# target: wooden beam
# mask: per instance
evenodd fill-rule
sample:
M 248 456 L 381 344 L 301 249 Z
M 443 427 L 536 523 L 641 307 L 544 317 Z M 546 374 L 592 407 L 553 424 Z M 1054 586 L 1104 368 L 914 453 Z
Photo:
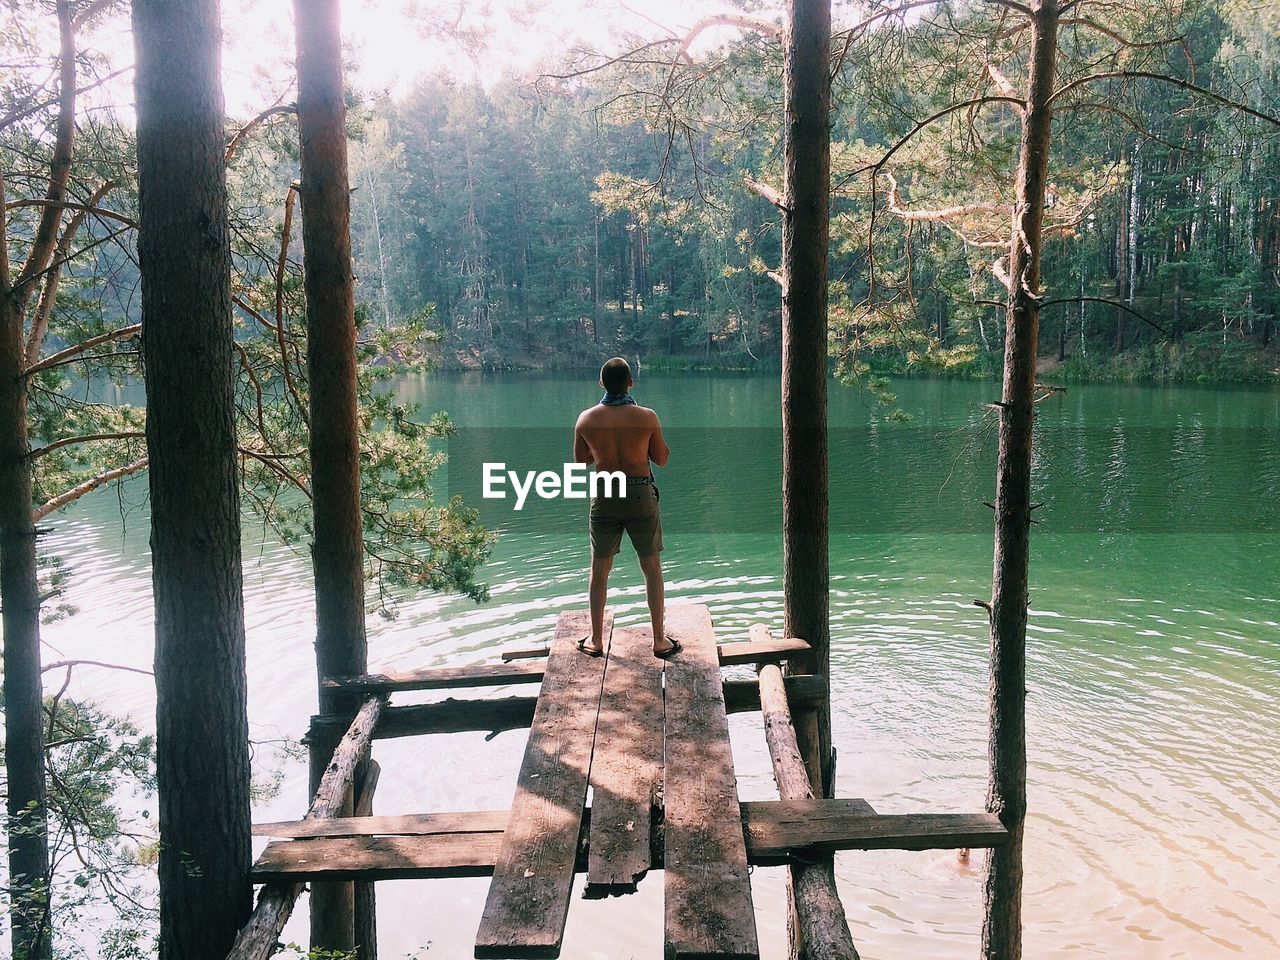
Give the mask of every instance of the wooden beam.
M 392 815 L 288 821 L 254 824 L 253 835 L 285 839 L 329 838 L 368 835 L 411 835 L 475 833 L 501 833 L 505 830 L 510 813 L 506 810 L 404 815 Z
M 354 884 L 354 928 L 357 956 L 369 960 L 377 960 L 376 888 L 374 882 L 362 880 Z M 354 817 L 367 818 L 373 815 L 373 803 L 382 768 L 376 761 L 370 759 L 356 772 L 363 775 L 356 785 L 352 812 Z
M 797 927 L 798 941 L 804 945 L 806 956 L 829 958 L 833 960 L 857 960 L 858 956 L 836 886 L 832 859 L 828 855 L 811 863 L 793 865 L 791 877 L 791 895 Z M 778 665 L 763 665 L 759 671 L 761 700 L 766 738 L 780 795 L 786 801 L 814 804 L 813 784 L 798 743 L 792 722 L 783 675 Z
M 302 838 L 269 844 L 252 871 L 256 883 L 313 879 L 413 879 L 486 875 L 491 873 L 510 815 L 506 810 L 361 818 L 348 818 L 261 825 L 254 828 L 257 835 Z M 815 852 L 892 849 L 913 850 L 998 847 L 1007 841 L 1007 833 L 991 813 L 878 815 L 864 799 L 820 800 L 806 801 L 759 801 L 738 805 L 750 865 L 776 866 L 804 861 Z M 660 823 L 652 834 L 652 868 L 663 867 L 664 829 Z M 588 870 L 589 850 L 580 850 L 575 869 L 580 873 Z
M 351 787 L 357 765 L 368 750 L 384 706 L 382 698 L 372 697 L 363 704 L 335 749 L 304 820 L 310 822 L 331 818 L 337 812 Z M 237 936 L 227 960 L 267 960 L 274 952 L 280 935 L 302 890 L 301 883 L 285 880 L 264 887 L 249 920 Z
M 548 656 L 549 652 L 549 647 L 539 647 L 535 648 L 523 648 L 511 649 L 504 651 L 499 656 L 504 663 L 516 660 L 544 658 Z
M 754 625 L 751 629 L 751 640 L 719 644 L 716 649 L 720 665 L 753 664 L 764 662 L 776 662 L 811 653 L 811 647 L 805 640 L 797 638 L 771 638 L 766 630 L 762 636 L 757 636 L 757 629 L 764 630 Z M 511 649 L 501 653 L 501 658 L 505 663 L 516 660 L 536 659 L 547 656 L 547 648 Z
M 381 768 L 377 761 L 370 760 L 366 767 L 363 781 L 359 786 L 355 799 L 353 809 L 353 817 L 372 817 L 374 795 L 380 778 Z
M 757 639 L 753 636 L 750 641 L 721 644 L 717 649 L 720 665 L 753 664 L 772 662 L 779 662 L 802 656 L 812 652 L 809 644 L 802 639 L 795 638 L 767 639 Z
M 385 739 L 441 733 L 482 732 L 490 733 L 530 727 L 538 699 L 529 695 L 500 698 L 467 700 L 450 698 L 438 703 L 385 706 L 374 739 Z M 726 709 L 729 714 L 760 710 L 759 685 L 757 679 L 744 680 L 724 680 L 723 685 Z M 826 689 L 824 678 L 808 675 L 793 675 L 786 678 L 789 700 L 798 707 L 816 704 Z M 339 715 L 312 716 L 311 735 L 319 735 L 345 726 L 350 720 Z
M 662 780 L 664 748 L 663 724 L 664 718 L 663 661 L 653 656 L 653 635 L 649 628 L 628 627 L 613 630 L 601 699 L 591 774 L 593 805 L 589 842 L 590 854 L 586 895 L 592 898 L 632 892 L 651 866 L 651 829 L 655 802 Z
M 709 610 L 702 605 L 668 607 L 666 625 L 668 631 L 684 648 L 667 662 L 665 673 L 666 705 L 666 754 L 664 798 L 665 957 L 670 958 L 722 957 L 755 960 L 759 954 L 747 856 L 739 814 L 739 805 L 721 677 Z
M 816 855 L 851 850 L 923 850 L 1000 847 L 1007 841 L 1008 834 L 996 816 L 988 813 L 953 814 L 949 813 L 876 814 L 863 799 L 811 799 L 754 802 L 742 804 L 742 815 L 751 863 L 761 865 L 806 862 Z
M 362 676 L 326 678 L 322 683 L 325 688 L 338 691 L 366 693 L 494 686 L 541 682 L 544 673 L 541 663 L 476 664 L 453 667 L 426 668 L 402 672 L 392 671 Z
M 508 828 L 504 833 L 475 944 L 475 957 L 558 957 L 572 890 L 606 658 L 589 656 L 576 647 L 591 631 L 586 610 L 560 614 L 518 781 Z M 612 617 L 605 622 L 604 641 L 608 645 L 612 626 Z

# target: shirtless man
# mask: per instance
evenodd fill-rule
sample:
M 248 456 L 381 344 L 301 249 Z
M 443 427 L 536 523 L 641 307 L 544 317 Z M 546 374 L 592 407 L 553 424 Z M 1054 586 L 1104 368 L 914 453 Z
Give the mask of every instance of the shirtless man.
M 606 392 L 600 403 L 580 413 L 575 426 L 574 453 L 576 462 L 594 466 L 599 471 L 621 471 L 627 478 L 623 497 L 592 498 L 589 524 L 592 552 L 589 591 L 592 634 L 579 645 L 588 655 L 599 656 L 603 653 L 602 635 L 608 576 L 625 530 L 635 548 L 644 578 L 652 625 L 655 656 L 666 658 L 679 650 L 679 644 L 666 636 L 664 628 L 664 588 L 660 557 L 662 541 L 658 494 L 649 463 L 664 467 L 670 454 L 656 412 L 638 405 L 629 394 L 634 382 L 626 360 L 616 356 L 602 366 L 599 382 Z

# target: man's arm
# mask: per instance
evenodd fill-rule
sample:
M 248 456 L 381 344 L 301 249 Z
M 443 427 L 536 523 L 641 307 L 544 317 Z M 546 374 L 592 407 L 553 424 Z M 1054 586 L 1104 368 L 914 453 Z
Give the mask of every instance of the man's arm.
M 574 462 L 582 464 L 589 465 L 594 462 L 594 456 L 589 445 L 582 433 L 581 426 L 581 416 L 575 425 L 574 436 Z
M 664 438 L 660 421 L 654 412 L 653 417 L 653 429 L 649 439 L 648 458 L 657 466 L 661 467 L 667 464 L 669 457 L 669 448 Z

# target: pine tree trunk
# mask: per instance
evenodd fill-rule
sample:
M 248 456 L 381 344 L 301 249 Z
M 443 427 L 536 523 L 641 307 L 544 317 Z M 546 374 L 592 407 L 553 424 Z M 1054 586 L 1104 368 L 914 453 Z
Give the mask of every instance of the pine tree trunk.
M 338 0 L 295 0 L 301 176 L 300 197 L 303 223 L 304 279 L 307 313 L 311 430 L 310 445 L 314 523 L 312 553 L 316 600 L 316 653 L 318 678 L 365 673 L 367 666 L 355 339 L 354 296 L 351 254 L 349 185 Z M 355 889 L 351 883 L 314 884 L 311 897 L 311 948 L 348 951 L 354 948 Z M 354 708 L 321 687 L 320 707 L 323 714 Z M 323 770 L 335 744 L 314 744 L 313 773 Z
M 594 235 L 594 248 L 593 261 L 594 269 L 592 326 L 594 342 L 598 347 L 601 341 L 600 334 L 601 316 L 603 312 L 602 303 L 602 266 L 600 256 L 600 219 L 598 215 L 593 217 Z
M 782 262 L 784 280 L 782 357 L 784 630 L 786 636 L 803 637 L 814 649 L 800 669 L 826 676 L 829 662 L 827 388 L 827 259 L 829 228 L 829 138 L 830 88 L 828 59 L 830 0 L 790 0 L 791 25 L 786 44 L 786 135 L 784 157 L 787 213 L 784 218 Z M 815 795 L 825 796 L 831 761 L 828 697 L 803 726 L 800 742 L 814 780 Z
M 828 263 L 830 171 L 830 0 L 789 0 L 784 56 L 784 177 L 782 355 L 782 423 L 784 634 L 806 639 L 814 651 L 792 667 L 819 675 L 827 682 L 827 690 L 816 708 L 794 715 L 797 740 L 816 797 L 832 796 L 833 762 L 830 722 L 829 668 L 828 443 L 827 439 Z M 838 898 L 833 896 L 832 859 L 826 858 L 790 870 L 788 887 L 793 921 L 789 925 L 792 957 L 821 956 L 854 960 L 858 957 Z M 819 899 L 827 915 L 822 929 L 831 936 L 827 944 L 804 944 L 803 917 L 812 916 Z
M 246 710 L 245 646 L 235 419 L 229 247 L 224 164 L 224 115 L 220 75 L 220 21 L 218 0 L 134 0 L 140 226 L 138 244 L 141 275 L 155 615 L 155 667 L 160 836 L 160 960 L 222 960 L 250 911 L 250 767 Z
M 1115 297 L 1118 304 L 1123 302 L 1127 298 L 1128 284 L 1129 243 L 1130 227 L 1129 217 L 1131 204 L 1130 190 L 1137 188 L 1135 183 L 1122 194 L 1116 236 L 1116 270 Z M 1114 351 L 1118 354 L 1125 349 L 1125 311 L 1117 304 L 1114 312 Z M 1125 153 L 1122 149 L 1122 160 Z
M 1009 831 L 1009 842 L 989 854 L 982 947 L 986 960 L 1018 960 L 1021 955 L 1021 915 L 1023 826 L 1026 808 L 1025 655 L 1027 617 L 1033 411 L 1039 313 L 1042 228 L 1051 128 L 1051 110 L 1047 103 L 1053 87 L 1057 42 L 1058 0 L 1033 0 L 1028 95 L 1023 115 L 1009 269 L 1011 281 L 1006 323 L 1004 371 L 998 453 L 993 590 L 990 612 L 990 774 L 987 805 Z
M 40 605 L 36 558 L 36 533 L 32 518 L 32 477 L 28 455 L 27 398 L 24 368 L 24 312 L 18 307 L 6 281 L 0 293 L 0 595 L 3 612 L 3 681 L 7 794 L 11 945 L 14 960 L 44 960 L 52 954 L 47 892 L 49 875 L 40 648 Z
M 9 875 L 8 906 L 12 955 L 19 960 L 47 960 L 52 951 L 52 921 L 49 897 L 50 873 L 40 646 L 40 599 L 27 414 L 26 351 L 26 314 L 40 284 L 48 282 L 42 295 L 54 296 L 56 289 L 44 276 L 56 252 L 63 211 L 54 205 L 44 210 L 30 239 L 24 264 L 11 271 L 3 178 L 0 174 L 0 608 L 3 617 L 6 792 L 7 796 Z M 56 0 L 59 41 L 58 110 L 45 199 L 55 205 L 65 199 L 76 139 L 77 71 L 74 12 L 68 0 Z M 42 337 L 32 339 L 37 351 Z

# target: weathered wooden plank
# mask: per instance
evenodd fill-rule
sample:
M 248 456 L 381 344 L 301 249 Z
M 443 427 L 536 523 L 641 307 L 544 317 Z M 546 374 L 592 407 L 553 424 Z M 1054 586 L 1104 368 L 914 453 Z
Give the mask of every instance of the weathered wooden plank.
M 264 850 L 251 871 L 256 882 L 276 882 L 284 880 L 362 879 L 367 880 L 414 879 L 484 876 L 492 874 L 503 842 L 503 833 L 498 831 L 467 833 L 445 833 L 403 836 L 367 836 L 336 838 L 320 838 L 270 843 Z
M 456 699 L 452 697 L 440 702 L 385 707 L 374 739 L 388 739 L 439 733 L 490 732 L 528 728 L 532 721 L 538 699 L 532 695 L 484 699 Z M 310 720 L 313 733 L 345 725 L 348 721 L 339 716 L 317 715 Z
M 920 813 L 887 815 L 869 812 L 864 801 L 836 799 L 766 801 L 742 804 L 742 816 L 752 862 L 764 865 L 804 859 L 816 852 L 889 849 L 918 851 L 935 849 L 986 848 L 999 846 L 1007 841 L 1007 832 L 995 815 L 987 813 Z
M 355 943 L 358 957 L 377 958 L 376 886 L 374 882 L 362 879 L 354 884 L 354 925 Z M 375 760 L 370 759 L 364 766 L 363 777 L 356 785 L 352 812 L 354 817 L 367 818 L 373 815 L 374 799 L 382 768 Z
M 773 639 L 762 626 L 756 625 L 750 629 L 751 640 L 741 642 L 733 642 L 717 645 L 717 655 L 721 666 L 782 661 L 812 651 L 806 640 L 795 638 Z M 502 652 L 501 659 L 505 662 L 542 658 L 547 656 L 548 648 L 512 649 Z
M 368 750 L 384 708 L 381 697 L 372 697 L 364 703 L 350 723 L 321 779 L 304 821 L 316 821 L 331 817 L 340 807 L 352 783 L 358 763 Z M 249 919 L 238 933 L 227 960 L 267 960 L 275 950 L 280 935 L 302 890 L 301 884 L 289 880 L 265 886 Z
M 544 647 L 508 649 L 500 654 L 501 659 L 504 663 L 516 660 L 546 658 L 549 654 L 549 646 L 542 646 Z
M 500 849 L 475 944 L 476 957 L 558 957 L 572 888 L 606 658 L 586 656 L 576 645 L 590 630 L 586 611 L 560 614 L 511 810 L 511 818 Z M 605 643 L 609 641 L 612 619 L 606 622 Z
M 753 636 L 752 640 L 722 644 L 717 647 L 720 666 L 780 662 L 812 651 L 809 645 L 805 640 L 795 638 L 767 639 L 758 639 Z
M 492 871 L 509 817 L 509 811 L 479 811 L 395 817 L 335 818 L 310 825 L 298 820 L 296 831 L 283 823 L 283 835 L 304 835 L 310 838 L 270 843 L 253 869 L 254 882 L 318 879 L 388 879 L 484 875 Z M 741 802 L 740 813 L 750 865 L 775 866 L 806 860 L 815 851 L 896 849 L 915 850 L 995 847 L 1007 842 L 1007 833 L 993 814 L 878 814 L 862 799 Z M 652 836 L 652 869 L 663 867 L 664 829 L 659 823 Z M 576 867 L 579 873 L 588 869 L 588 858 L 580 849 Z M 260 835 L 281 835 L 262 827 L 254 829 Z M 382 841 L 411 840 L 417 843 L 386 843 Z
M 381 773 L 381 767 L 376 761 L 370 760 L 366 766 L 363 780 L 360 784 L 355 797 L 353 808 L 353 817 L 368 817 L 372 816 L 374 797 Z
M 329 838 L 365 835 L 416 835 L 495 832 L 500 834 L 505 830 L 509 815 L 508 810 L 493 810 L 404 815 L 363 816 L 322 820 L 302 820 L 255 824 L 252 829 L 253 835 L 285 839 Z
M 662 660 L 654 656 L 651 628 L 618 628 L 613 631 L 601 700 L 590 782 L 592 789 L 587 897 L 597 897 L 631 892 L 651 866 L 651 830 L 654 801 L 661 782 L 663 763 L 663 715 Z
M 322 682 L 325 688 L 347 692 L 386 692 L 511 685 L 541 682 L 544 671 L 543 664 L 535 662 L 474 664 L 452 667 L 423 668 L 409 671 L 394 671 L 360 676 L 327 678 Z
M 710 616 L 706 606 L 673 606 L 667 610 L 667 629 L 685 648 L 667 662 L 665 674 L 666 703 L 665 822 L 664 853 L 665 875 L 665 956 L 669 958 L 734 958 L 755 960 L 759 955 L 746 849 L 743 835 L 725 705 Z

